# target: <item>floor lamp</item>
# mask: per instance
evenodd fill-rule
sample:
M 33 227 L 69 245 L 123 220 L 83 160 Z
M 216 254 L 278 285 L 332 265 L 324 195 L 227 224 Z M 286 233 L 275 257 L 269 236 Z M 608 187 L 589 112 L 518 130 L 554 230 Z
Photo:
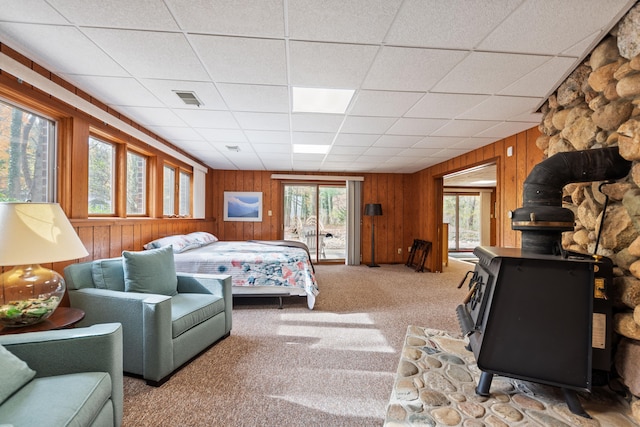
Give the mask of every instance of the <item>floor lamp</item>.
M 380 267 L 375 262 L 375 239 L 374 234 L 375 220 L 375 216 L 382 216 L 382 209 L 381 204 L 377 203 L 371 204 L 365 204 L 364 216 L 372 216 L 371 237 L 371 261 L 368 267 Z

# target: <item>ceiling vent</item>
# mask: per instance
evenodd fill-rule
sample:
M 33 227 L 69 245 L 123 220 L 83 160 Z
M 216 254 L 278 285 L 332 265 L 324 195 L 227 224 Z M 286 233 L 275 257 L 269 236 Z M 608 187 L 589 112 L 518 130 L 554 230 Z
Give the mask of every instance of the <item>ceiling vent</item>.
M 198 107 L 202 106 L 203 105 L 194 92 L 186 91 L 174 91 L 179 98 L 187 105 L 194 105 Z
M 235 145 L 236 146 L 226 145 L 227 150 L 230 151 L 235 152 L 239 152 L 240 150 L 239 146 Z

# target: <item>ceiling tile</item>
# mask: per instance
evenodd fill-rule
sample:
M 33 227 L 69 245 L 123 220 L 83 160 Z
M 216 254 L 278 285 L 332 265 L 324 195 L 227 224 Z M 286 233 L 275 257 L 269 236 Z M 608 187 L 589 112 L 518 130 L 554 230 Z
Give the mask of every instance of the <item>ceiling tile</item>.
M 425 136 L 430 134 L 438 129 L 448 123 L 448 120 L 440 119 L 403 118 L 400 118 L 392 127 L 388 129 L 387 133 L 398 135 L 418 135 Z
M 348 116 L 345 120 L 341 131 L 345 133 L 382 134 L 398 119 L 392 118 L 374 117 L 352 116 Z
M 65 80 L 69 81 L 102 102 L 114 106 L 164 107 L 163 103 L 136 80 L 132 78 L 77 75 L 61 75 Z
M 456 51 L 391 47 L 385 46 L 377 56 L 363 84 L 363 88 L 368 89 L 406 91 L 428 91 L 460 62 L 469 53 L 462 51 Z
M 50 4 L 66 17 L 72 23 L 79 26 L 92 26 L 99 27 L 140 29 L 151 30 L 178 30 L 176 23 L 162 0 L 111 0 L 107 1 L 101 0 L 48 0 Z
M 260 144 L 252 143 L 253 149 L 258 153 L 262 155 L 264 153 L 283 154 L 287 154 L 291 153 L 291 144 Z
M 308 132 L 292 132 L 292 144 L 297 144 L 327 145 L 331 144 L 335 136 L 334 133 Z
M 129 76 L 125 70 L 86 37 L 76 29 L 71 27 L 39 25 L 33 24 L 17 24 L 5 22 L 0 22 L 0 39 L 18 51 L 32 58 L 39 58 L 38 62 L 54 73 L 80 74 L 104 76 L 120 76 L 125 77 Z
M 284 40 L 262 39 L 252 38 L 200 35 L 189 35 L 188 37 L 214 81 L 218 82 L 233 83 L 270 84 L 278 85 L 287 83 L 287 73 Z
M 246 138 L 243 133 L 239 130 L 221 129 L 208 129 L 205 128 L 201 129 L 197 129 L 197 132 L 204 138 L 208 141 L 212 142 L 221 143 L 235 143 L 232 145 L 237 145 L 236 143 L 242 142 L 246 142 Z
M 453 94 L 448 93 L 427 93 L 416 105 L 407 112 L 406 117 L 431 118 L 455 118 L 464 112 L 487 99 L 488 95 Z
M 375 142 L 374 147 L 400 147 L 404 148 L 412 146 L 422 139 L 420 136 L 413 136 L 391 135 L 383 135 Z
M 226 109 L 225 103 L 212 82 L 203 82 L 174 80 L 140 79 L 141 83 L 168 107 L 177 108 L 190 108 L 194 109 L 203 108 L 214 110 L 221 110 Z M 175 91 L 190 92 L 194 92 L 197 97 L 202 103 L 201 107 L 187 105 L 176 95 Z
M 577 65 L 576 60 L 572 58 L 554 57 L 540 66 L 532 70 L 498 92 L 503 95 L 546 97 L 555 89 L 555 85 L 550 85 L 550 82 L 560 82 L 564 80 L 563 76 L 567 75 L 575 68 L 574 64 Z
M 487 99 L 473 108 L 457 117 L 461 119 L 482 120 L 508 120 L 516 116 L 526 113 L 532 113 L 534 110 L 543 100 L 542 98 L 516 97 L 500 96 L 492 96 Z
M 494 142 L 497 138 L 483 137 L 476 137 L 472 138 L 468 138 L 458 143 L 450 148 L 457 149 L 464 149 L 469 151 L 476 149 Z
M 403 147 L 371 147 L 363 154 L 366 156 L 377 156 L 386 157 L 393 156 L 403 151 Z
M 484 131 L 477 134 L 477 136 L 482 137 L 490 137 L 494 140 L 505 138 L 518 133 L 529 129 L 533 127 L 537 127 L 537 125 L 532 123 L 514 122 L 504 122 L 496 125 Z
M 165 0 L 182 29 L 190 32 L 208 34 L 242 35 L 272 37 L 284 37 L 284 13 L 282 0 L 261 0 L 257 2 L 253 0 L 235 0 L 231 2 L 227 0 L 189 0 L 188 5 L 182 0 Z
M 282 113 L 263 113 L 241 112 L 235 112 L 234 115 L 240 124 L 241 127 L 246 130 L 284 131 L 288 131 L 290 127 L 289 122 L 289 115 Z
M 464 120 L 453 120 L 433 133 L 433 136 L 448 136 L 471 137 L 499 123 L 499 122 L 494 121 Z
M 367 146 L 340 146 L 334 145 L 331 149 L 330 153 L 333 155 L 347 155 L 358 154 L 358 155 L 362 154 L 367 150 Z
M 190 126 L 196 128 L 212 128 L 235 129 L 240 129 L 233 115 L 227 111 L 216 111 L 200 109 L 199 110 L 187 109 L 174 109 L 175 113 L 186 123 Z
M 185 126 L 148 126 L 149 130 L 156 133 L 169 141 L 175 142 L 182 141 L 194 141 L 204 142 L 204 138 L 195 131 L 196 130 Z
M 386 0 L 382 1 L 356 0 L 345 1 L 341 0 L 325 0 L 321 2 L 314 0 L 288 0 L 289 36 L 294 39 L 363 43 L 381 43 L 394 17 L 402 0 Z
M 184 35 L 175 33 L 91 28 L 84 28 L 83 32 L 93 39 L 105 52 L 131 73 L 134 77 L 183 80 L 204 80 L 208 77 L 198 58 L 191 48 Z
M 347 133 L 341 132 L 337 137 L 335 141 L 335 146 L 366 146 L 364 147 L 372 146 L 376 140 L 381 136 L 377 134 L 363 134 Z
M 403 157 L 411 157 L 417 159 L 430 156 L 441 150 L 440 148 L 408 148 L 398 153 L 398 156 Z
M 319 87 L 341 89 L 355 89 L 359 88 L 379 48 L 372 46 L 291 41 L 290 43 L 291 85 L 305 87 Z
M 406 0 L 403 4 L 386 39 L 388 44 L 432 47 L 436 48 L 473 49 L 502 21 L 520 4 L 522 0 L 483 0 L 479 1 L 455 0 Z
M 297 113 L 292 115 L 292 130 L 297 131 L 324 132 L 336 132 L 340 127 L 344 119 L 344 115 L 328 114 L 315 114 Z
M 473 52 L 454 68 L 451 72 L 434 87 L 434 91 L 441 92 L 493 94 L 498 92 L 547 61 L 549 57 L 534 55 L 527 55 L 481 52 Z
M 367 116 L 401 117 L 425 94 L 421 92 L 404 92 L 382 91 L 373 91 L 363 90 L 358 92 L 351 108 L 348 114 Z
M 237 84 L 218 84 L 217 87 L 230 109 L 236 111 L 288 113 L 290 111 L 288 90 L 286 86 L 247 85 Z
M 464 137 L 456 137 L 434 136 L 429 136 L 422 139 L 417 143 L 415 144 L 413 148 L 436 148 L 441 149 L 450 147 L 461 141 L 465 139 Z
M 555 55 L 560 53 L 569 48 L 597 30 L 609 30 L 603 27 L 603 22 L 608 23 L 614 18 L 621 8 L 628 4 L 629 0 L 576 0 L 552 1 L 526 0 L 521 6 L 510 15 L 487 37 L 479 44 L 478 49 L 506 52 L 518 52 Z
M 359 156 L 359 154 L 354 154 L 350 155 L 346 154 L 329 154 L 326 159 L 326 162 L 340 163 L 344 163 L 348 164 L 349 163 L 356 162 Z
M 53 8 L 48 3 L 43 0 L 23 0 L 19 1 L 11 0 L 0 0 L 0 21 L 17 21 L 27 23 L 56 24 L 61 25 L 69 24 L 69 22 Z
M 144 126 L 173 126 L 177 127 L 186 126 L 186 124 L 171 110 L 167 108 L 154 108 L 130 106 L 131 107 L 123 106 L 119 106 L 117 109 L 135 121 Z
M 277 131 L 249 130 L 245 130 L 245 134 L 251 143 L 290 143 L 291 138 L 288 131 Z

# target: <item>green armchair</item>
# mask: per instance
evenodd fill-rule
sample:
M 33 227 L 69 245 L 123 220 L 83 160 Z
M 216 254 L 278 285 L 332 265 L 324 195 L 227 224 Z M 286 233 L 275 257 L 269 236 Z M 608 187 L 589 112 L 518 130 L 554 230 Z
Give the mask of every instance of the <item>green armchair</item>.
M 156 294 L 140 291 L 125 291 L 123 258 L 111 258 L 82 263 L 72 264 L 65 268 L 64 273 L 71 305 L 85 311 L 85 317 L 78 326 L 109 322 L 119 322 L 123 325 L 124 372 L 140 376 L 150 385 L 158 386 L 165 382 L 178 369 L 219 340 L 228 336 L 232 326 L 232 300 L 230 276 L 177 273 L 173 272 L 173 278 L 177 277 L 177 286 L 175 295 Z M 148 254 L 140 253 L 142 257 Z
M 27 427 L 40 425 L 55 426 L 121 426 L 123 417 L 122 329 L 119 323 L 95 325 L 91 327 L 5 335 L 0 336 L 0 345 L 9 352 L 4 355 L 3 363 L 7 363 L 7 357 L 13 358 L 17 364 L 22 364 L 14 356 L 27 364 L 22 370 L 35 371 L 35 378 L 28 374 L 20 384 L 14 384 L 15 391 L 9 390 L 10 395 L 0 405 L 0 425 L 10 425 L 16 427 Z M 20 369 L 12 365 L 14 379 Z M 8 387 L 7 382 L 0 383 L 0 388 Z

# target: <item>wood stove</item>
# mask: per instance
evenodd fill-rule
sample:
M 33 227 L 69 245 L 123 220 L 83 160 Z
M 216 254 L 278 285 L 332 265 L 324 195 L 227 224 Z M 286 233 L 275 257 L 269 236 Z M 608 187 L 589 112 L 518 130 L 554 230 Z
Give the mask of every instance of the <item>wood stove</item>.
M 469 338 L 469 345 L 482 372 L 476 391 L 479 395 L 488 395 L 494 374 L 561 387 L 571 412 L 588 417 L 577 398 L 576 391 L 592 391 L 594 372 L 608 372 L 611 366 L 612 306 L 607 297 L 607 290 L 612 280 L 613 262 L 606 257 L 566 251 L 561 246 L 561 232 L 573 230 L 573 212 L 562 207 L 562 189 L 567 183 L 609 180 L 623 178 L 629 173 L 631 164 L 619 155 L 617 147 L 556 154 L 537 165 L 525 181 L 522 207 L 511 213 L 513 229 L 522 231 L 522 248 L 478 247 L 473 251 L 479 260 L 474 270 L 468 272 L 459 287 L 468 282 L 468 290 L 463 302 L 456 310 L 462 332 Z

